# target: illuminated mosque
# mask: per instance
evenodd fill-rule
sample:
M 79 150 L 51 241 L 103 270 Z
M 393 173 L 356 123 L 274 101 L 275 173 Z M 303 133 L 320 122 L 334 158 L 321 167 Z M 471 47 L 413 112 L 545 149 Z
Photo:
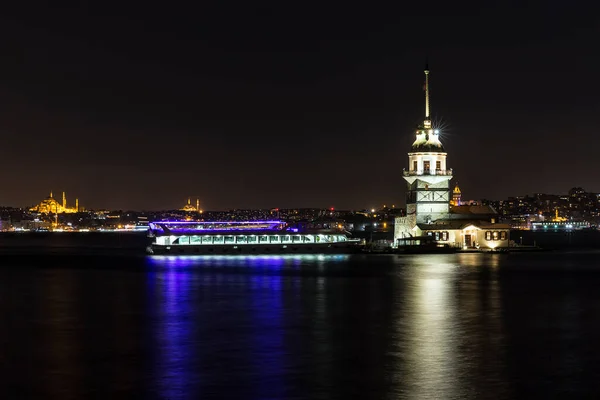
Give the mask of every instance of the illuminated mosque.
M 54 197 L 52 191 L 51 191 L 49 196 L 40 202 L 37 206 L 30 208 L 30 211 L 45 214 L 54 213 L 58 214 L 63 213 L 74 213 L 79 212 L 79 203 L 77 198 L 75 201 L 75 207 L 67 207 L 66 195 L 64 191 L 62 194 L 62 204 Z
M 201 214 L 202 210 L 200 208 L 199 199 L 196 199 L 196 204 L 195 206 L 191 204 L 191 198 L 188 198 L 187 204 L 182 208 L 181 207 L 180 211 L 193 212 L 200 212 Z
M 416 131 L 416 138 L 408 155 L 409 169 L 403 171 L 403 177 L 407 184 L 406 216 L 395 218 L 394 237 L 394 247 L 426 243 L 430 240 L 453 247 L 468 249 L 491 249 L 508 247 L 510 225 L 497 223 L 498 213 L 491 206 L 483 205 L 461 204 L 461 191 L 457 184 L 451 194 L 450 181 L 453 177 L 453 172 L 446 164 L 447 154 L 440 140 L 441 132 L 432 125 L 429 100 L 429 70 L 427 66 L 425 70 L 425 119 Z

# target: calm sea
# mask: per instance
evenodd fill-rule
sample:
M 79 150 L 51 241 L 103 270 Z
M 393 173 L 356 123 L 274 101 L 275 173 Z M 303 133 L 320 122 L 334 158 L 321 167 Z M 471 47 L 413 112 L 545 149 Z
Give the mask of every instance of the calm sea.
M 498 255 L 480 254 L 382 256 L 149 257 L 131 252 L 72 250 L 13 255 L 9 252 L 0 255 L 0 399 L 107 399 L 114 398 L 159 399 L 399 399 L 599 398 L 600 394 L 600 252 L 547 253 Z

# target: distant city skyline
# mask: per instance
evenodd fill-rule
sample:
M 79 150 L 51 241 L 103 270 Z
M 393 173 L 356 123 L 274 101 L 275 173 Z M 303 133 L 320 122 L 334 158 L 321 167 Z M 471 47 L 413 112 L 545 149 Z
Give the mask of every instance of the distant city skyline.
M 360 209 L 386 204 L 404 205 L 405 190 L 402 175 L 415 126 L 422 118 L 422 70 L 427 56 L 431 67 L 431 114 L 446 123 L 440 135 L 448 154 L 448 164 L 466 199 L 498 199 L 533 193 L 562 193 L 575 186 L 600 193 L 595 120 L 600 55 L 593 51 L 600 29 L 594 13 L 570 2 L 520 9 L 510 5 L 433 3 L 421 9 L 407 7 L 403 13 L 322 5 L 318 11 L 283 4 L 270 10 L 239 4 L 235 11 L 221 4 L 200 13 L 166 7 L 136 7 L 123 4 L 118 9 L 60 8 L 44 5 L 15 7 L 0 16 L 3 62 L 0 66 L 0 167 L 3 172 L 0 205 L 21 206 L 37 204 L 52 189 L 73 194 L 87 208 L 158 210 L 177 207 L 190 196 L 199 197 L 204 209 L 324 207 Z
M 37 201 L 32 203 L 18 205 L 10 204 L 0 204 L 0 207 L 31 208 L 37 208 L 41 203 L 43 208 L 52 210 L 57 206 L 53 205 L 58 203 L 59 213 L 63 212 L 64 204 L 71 207 L 67 212 L 71 213 L 77 210 L 97 210 L 148 211 L 154 212 L 174 210 L 189 211 L 215 212 L 235 210 L 267 210 L 280 209 L 284 210 L 297 209 L 317 209 L 337 211 L 352 211 L 392 209 L 401 209 L 405 208 L 405 203 L 382 203 L 370 202 L 369 206 L 346 208 L 332 206 L 312 205 L 302 205 L 291 207 L 225 207 L 206 208 L 199 197 L 189 196 L 185 199 L 177 204 L 174 202 L 168 207 L 155 209 L 149 208 L 129 208 L 91 207 L 84 204 L 79 205 L 79 198 L 66 197 L 66 192 L 56 193 L 51 190 L 50 195 L 44 196 Z M 570 191 L 577 189 L 581 189 L 586 193 L 594 194 L 600 201 L 600 193 L 596 192 L 591 192 L 579 187 L 572 187 L 559 193 L 529 193 L 517 195 L 511 195 L 504 198 L 497 199 L 487 198 L 471 198 L 459 196 L 461 204 L 468 204 L 474 202 L 479 203 L 483 201 L 501 202 L 517 198 L 535 197 L 540 194 L 548 196 L 568 196 Z M 450 205 L 457 205 L 451 201 Z M 53 201 L 47 202 L 52 197 Z

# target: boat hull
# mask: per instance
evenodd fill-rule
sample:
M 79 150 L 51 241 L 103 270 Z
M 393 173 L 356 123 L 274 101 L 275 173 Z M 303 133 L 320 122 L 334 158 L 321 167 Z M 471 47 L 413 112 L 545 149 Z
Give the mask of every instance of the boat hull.
M 262 255 L 267 254 L 348 254 L 357 253 L 361 251 L 360 243 L 350 242 L 345 243 L 326 243 L 322 244 L 290 245 L 275 244 L 263 245 L 245 245 L 241 244 L 233 245 L 176 245 L 166 246 L 153 243 L 147 249 L 147 253 L 155 255 L 210 255 L 245 254 L 247 255 L 258 254 Z

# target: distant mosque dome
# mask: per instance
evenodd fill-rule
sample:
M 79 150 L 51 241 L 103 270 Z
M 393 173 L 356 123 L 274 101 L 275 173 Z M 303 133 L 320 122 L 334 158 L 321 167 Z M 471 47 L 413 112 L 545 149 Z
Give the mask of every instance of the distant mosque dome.
M 200 209 L 199 203 L 199 199 L 196 200 L 196 204 L 195 206 L 191 204 L 191 198 L 188 198 L 187 204 L 179 210 L 189 212 L 202 212 Z
M 40 202 L 37 206 L 30 208 L 30 211 L 44 214 L 55 213 L 74 213 L 79 212 L 79 203 L 77 198 L 76 201 L 75 207 L 67 207 L 66 195 L 63 191 L 62 198 L 62 204 L 54 197 L 52 192 L 50 192 L 50 195 Z

